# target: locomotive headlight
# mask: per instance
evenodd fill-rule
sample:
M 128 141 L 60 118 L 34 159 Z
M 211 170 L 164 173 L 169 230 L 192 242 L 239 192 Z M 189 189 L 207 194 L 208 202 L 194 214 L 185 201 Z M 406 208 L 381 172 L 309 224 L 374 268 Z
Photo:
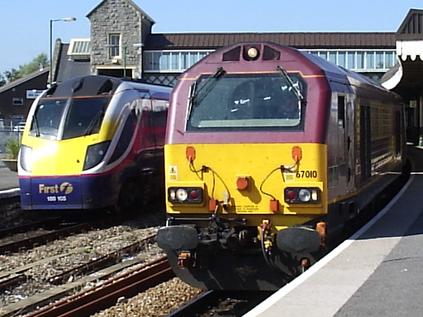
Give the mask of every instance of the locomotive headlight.
M 314 204 L 319 203 L 321 198 L 320 189 L 315 187 L 309 188 L 293 187 L 289 187 L 284 189 L 284 199 L 286 203 L 291 204 Z
M 309 202 L 311 198 L 311 194 L 310 190 L 306 189 L 300 189 L 298 193 L 298 198 L 303 202 Z
M 170 189 L 169 192 L 169 198 L 171 201 L 175 201 L 176 199 L 176 190 L 174 189 Z
M 181 201 L 179 202 L 184 202 L 188 197 L 188 193 L 185 189 L 181 188 L 179 188 L 176 192 L 176 196 L 177 200 Z
M 168 199 L 171 203 L 182 204 L 202 204 L 203 202 L 203 189 L 199 187 L 171 187 L 169 188 L 168 189 Z
M 21 145 L 20 150 L 19 156 L 20 160 L 20 165 L 24 171 L 25 170 L 27 172 L 31 172 L 32 170 L 31 157 L 32 152 L 32 148 L 25 145 Z
M 88 146 L 87 150 L 83 169 L 86 170 L 91 168 L 99 164 L 104 157 L 110 144 L 110 141 L 107 141 L 99 143 Z

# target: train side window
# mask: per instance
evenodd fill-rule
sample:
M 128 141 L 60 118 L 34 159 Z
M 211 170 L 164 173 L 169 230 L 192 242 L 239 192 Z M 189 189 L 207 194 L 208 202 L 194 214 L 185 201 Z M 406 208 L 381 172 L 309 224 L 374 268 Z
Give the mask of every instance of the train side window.
M 401 153 L 401 114 L 400 112 L 396 112 L 395 115 L 395 129 L 394 133 L 395 137 L 395 154 L 397 155 Z
M 135 111 L 136 110 L 132 110 L 127 119 L 123 128 L 115 149 L 109 161 L 109 164 L 114 162 L 117 160 L 124 154 L 128 147 L 133 137 L 136 127 L 137 121 L 137 117 Z
M 345 129 L 345 96 L 338 96 L 338 125 Z

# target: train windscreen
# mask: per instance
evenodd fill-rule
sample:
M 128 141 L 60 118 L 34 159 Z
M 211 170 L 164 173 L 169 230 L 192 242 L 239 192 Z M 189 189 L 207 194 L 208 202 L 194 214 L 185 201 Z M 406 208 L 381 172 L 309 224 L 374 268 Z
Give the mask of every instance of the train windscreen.
M 92 98 L 73 98 L 51 99 L 41 99 L 34 113 L 30 129 L 30 133 L 38 137 L 60 140 L 61 139 L 68 139 L 91 134 L 98 133 L 101 125 L 102 120 L 110 98 L 106 97 L 94 97 Z
M 186 130 L 238 130 L 261 129 L 276 129 L 297 130 L 302 129 L 302 115 L 305 102 L 305 84 L 299 75 L 282 72 L 269 74 L 228 74 L 222 73 L 217 76 L 202 76 L 191 88 L 191 95 L 189 107 L 189 116 Z

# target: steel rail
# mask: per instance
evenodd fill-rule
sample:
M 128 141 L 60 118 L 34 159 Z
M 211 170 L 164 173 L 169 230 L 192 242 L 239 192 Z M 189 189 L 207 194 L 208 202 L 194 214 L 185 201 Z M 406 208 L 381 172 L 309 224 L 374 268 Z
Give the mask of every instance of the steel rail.
M 36 244 L 44 244 L 51 241 L 55 240 L 61 237 L 61 236 L 68 235 L 72 233 L 79 232 L 92 228 L 92 224 L 84 223 L 82 224 L 74 225 L 57 230 L 56 230 L 43 234 L 37 236 L 37 235 L 16 241 L 9 242 L 4 244 L 0 245 L 0 254 L 4 254 L 6 252 L 15 252 L 21 249 L 25 248 L 30 249 Z
M 26 315 L 28 317 L 53 317 L 60 316 L 64 317 L 79 316 L 88 316 L 102 309 L 109 307 L 115 303 L 117 299 L 123 297 L 127 298 L 135 295 L 142 291 L 166 281 L 175 276 L 167 260 L 167 257 L 161 257 L 161 258 L 136 270 L 128 272 L 104 283 L 104 284 L 74 295 L 65 298 L 57 302 L 51 304 L 41 309 Z

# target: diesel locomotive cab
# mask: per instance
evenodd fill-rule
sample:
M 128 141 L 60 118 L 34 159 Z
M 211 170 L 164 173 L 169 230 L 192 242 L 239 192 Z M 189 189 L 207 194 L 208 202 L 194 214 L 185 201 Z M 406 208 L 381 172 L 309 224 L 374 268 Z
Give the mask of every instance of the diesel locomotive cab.
M 320 220 L 327 212 L 326 167 L 326 145 L 322 137 L 325 133 L 323 124 L 316 124 L 316 120 L 323 120 L 328 114 L 323 105 L 329 98 L 329 94 L 316 92 L 315 87 L 324 86 L 328 92 L 327 82 L 315 66 L 295 57 L 298 53 L 291 49 L 277 47 L 271 43 L 237 45 L 217 51 L 195 65 L 182 76 L 173 93 L 165 149 L 165 160 L 168 225 L 160 229 L 157 236 L 158 243 L 167 253 L 177 275 L 193 285 L 204 288 L 233 289 L 276 289 L 314 261 L 314 254 L 324 247 L 325 222 Z

